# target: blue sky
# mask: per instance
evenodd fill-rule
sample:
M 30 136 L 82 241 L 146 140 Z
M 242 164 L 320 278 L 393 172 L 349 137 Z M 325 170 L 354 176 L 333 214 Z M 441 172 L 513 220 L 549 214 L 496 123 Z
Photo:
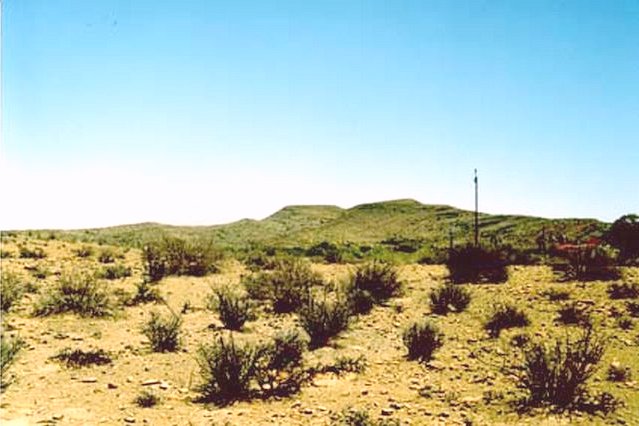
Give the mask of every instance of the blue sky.
M 472 172 L 479 168 L 481 189 L 480 209 L 492 213 L 516 213 L 555 217 L 594 217 L 609 221 L 639 208 L 639 1 L 448 1 L 286 1 L 4 0 L 2 6 L 2 141 L 0 147 L 0 175 L 6 202 L 0 213 L 0 228 L 81 227 L 152 221 L 179 224 L 215 224 L 247 217 L 261 218 L 288 204 L 335 204 L 346 207 L 364 202 L 403 198 L 473 209 Z

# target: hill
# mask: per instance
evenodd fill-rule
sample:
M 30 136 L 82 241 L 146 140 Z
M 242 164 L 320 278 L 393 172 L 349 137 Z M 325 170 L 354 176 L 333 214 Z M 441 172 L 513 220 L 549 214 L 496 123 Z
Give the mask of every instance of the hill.
M 474 212 L 445 205 L 427 205 L 411 199 L 403 199 L 357 205 L 348 209 L 327 205 L 308 205 L 288 206 L 261 220 L 245 219 L 227 224 L 208 226 L 174 226 L 155 223 L 148 223 L 82 230 L 64 231 L 47 230 L 35 231 L 21 231 L 47 237 L 47 232 L 51 236 L 81 241 L 110 243 L 138 247 L 150 239 L 163 235 L 187 238 L 211 238 L 222 247 L 238 249 L 256 245 L 265 245 L 277 247 L 308 247 L 325 241 L 335 244 L 351 244 L 366 245 L 411 243 L 436 247 L 447 247 L 451 236 L 456 244 L 468 242 L 472 239 Z M 482 242 L 508 244 L 518 247 L 534 247 L 536 238 L 544 228 L 547 234 L 563 235 L 572 240 L 580 240 L 599 235 L 607 229 L 609 224 L 593 219 L 552 219 L 515 215 L 495 215 L 480 213 L 480 230 Z

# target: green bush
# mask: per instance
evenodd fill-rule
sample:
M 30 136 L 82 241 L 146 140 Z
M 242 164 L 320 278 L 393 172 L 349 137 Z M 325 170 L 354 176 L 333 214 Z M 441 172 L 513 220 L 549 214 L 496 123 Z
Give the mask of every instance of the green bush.
M 289 330 L 277 333 L 271 342 L 264 345 L 262 358 L 259 363 L 259 367 L 256 372 L 256 379 L 259 387 L 264 395 L 288 395 L 299 390 L 303 382 L 307 380 L 309 375 L 304 369 L 302 364 L 303 358 L 303 354 L 307 347 L 307 343 L 297 330 Z
M 8 259 L 13 257 L 14 256 L 13 252 L 7 250 L 2 247 L 0 247 L 0 259 Z
M 94 317 L 107 316 L 112 314 L 112 302 L 110 296 L 102 282 L 98 281 L 94 275 L 84 272 L 76 272 L 69 274 L 65 274 L 61 276 L 55 286 L 46 294 L 42 296 L 37 305 L 34 314 L 37 316 L 44 316 L 68 312 L 75 313 L 87 317 Z
M 227 288 L 223 288 L 215 291 L 209 299 L 209 307 L 218 313 L 220 321 L 223 323 L 225 328 L 232 330 L 241 330 L 245 322 L 253 318 L 250 300 L 247 296 L 241 295 Z
M 528 392 L 525 403 L 532 406 L 549 405 L 565 408 L 577 406 L 583 400 L 587 393 L 587 383 L 594 373 L 605 352 L 607 345 L 607 341 L 594 333 L 593 328 L 588 326 L 576 340 L 566 337 L 565 341 L 559 340 L 552 342 L 539 342 L 526 346 L 523 350 L 523 363 L 517 367 L 517 377 L 519 385 Z
M 99 273 L 100 278 L 111 280 L 119 279 L 129 277 L 133 274 L 131 268 L 122 264 L 116 264 L 114 265 L 109 265 L 103 268 Z
M 315 298 L 310 298 L 299 312 L 299 316 L 301 325 L 310 337 L 310 348 L 317 348 L 326 345 L 330 339 L 338 334 L 347 328 L 349 323 L 351 312 L 350 308 L 346 302 L 341 300 L 330 301 L 325 298 L 320 300 Z
M 526 313 L 522 310 L 511 304 L 502 304 L 496 306 L 493 313 L 490 318 L 485 324 L 485 328 L 488 332 L 490 336 L 494 338 L 499 336 L 502 330 L 510 328 L 527 326 L 531 323 Z
M 632 373 L 630 367 L 629 367 L 618 362 L 612 362 L 609 367 L 607 373 L 607 380 L 615 382 L 626 382 L 630 381 L 632 377 Z
M 170 237 L 153 241 L 143 247 L 142 257 L 147 279 L 153 282 L 158 281 L 165 276 L 174 275 L 204 276 L 210 273 L 214 273 L 219 270 L 218 263 L 222 257 L 221 253 L 210 241 L 200 240 L 186 240 Z
M 0 393 L 4 391 L 9 384 L 8 375 L 8 370 L 15 361 L 17 356 L 21 349 L 25 346 L 25 342 L 20 337 L 12 338 L 8 338 L 3 333 L 0 337 Z
M 93 247 L 92 246 L 84 245 L 86 246 L 81 246 L 81 247 L 74 250 L 74 252 L 76 256 L 81 258 L 85 258 L 89 257 L 93 255 L 95 251 Z
M 379 261 L 373 261 L 358 267 L 352 279 L 351 287 L 351 292 L 361 292 L 370 295 L 376 304 L 385 303 L 388 299 L 401 295 L 402 285 L 398 278 L 398 273 L 396 268 L 390 264 Z
M 567 325 L 579 325 L 584 326 L 588 325 L 592 323 L 592 319 L 588 310 L 585 306 L 575 303 L 570 303 L 561 307 L 558 312 L 559 316 L 557 320 L 559 323 Z
M 639 284 L 635 283 L 625 283 L 619 284 L 614 282 L 608 289 L 608 294 L 611 299 L 635 299 L 639 298 Z
M 337 421 L 333 423 L 334 425 L 347 426 L 399 426 L 401 422 L 397 419 L 389 418 L 379 418 L 375 420 L 371 417 L 368 411 L 364 409 L 359 410 L 353 408 L 349 408 L 342 411 Z
M 62 363 L 67 367 L 76 368 L 97 365 L 104 365 L 112 363 L 111 355 L 106 351 L 102 349 L 94 349 L 86 351 L 79 349 L 66 348 L 60 351 L 60 352 L 51 358 Z
M 436 314 L 445 315 L 450 312 L 462 312 L 467 308 L 471 300 L 471 294 L 466 288 L 453 284 L 447 284 L 435 289 L 430 294 L 430 303 L 432 312 Z
M 408 358 L 412 360 L 418 360 L 422 362 L 427 362 L 431 360 L 434 352 L 443 346 L 443 335 L 435 325 L 427 321 L 422 320 L 414 323 L 403 332 L 403 341 L 408 350 Z
M 616 220 L 605 234 L 604 239 L 620 251 L 620 259 L 625 260 L 629 260 L 639 258 L 639 216 L 635 214 L 628 214 L 630 215 L 625 215 Z
M 322 365 L 316 369 L 318 373 L 332 373 L 338 375 L 346 372 L 349 373 L 361 373 L 365 371 L 367 367 L 366 358 L 362 355 L 357 357 L 347 356 L 338 356 L 332 364 Z
M 116 258 L 118 255 L 114 249 L 110 248 L 103 248 L 98 255 L 97 260 L 101 263 L 107 264 L 110 263 L 114 263 Z
M 485 282 L 498 283 L 507 281 L 508 277 L 507 268 L 507 263 L 503 256 L 499 251 L 470 245 L 450 250 L 446 264 L 449 272 L 449 278 L 452 283 L 476 283 Z
M 630 316 L 635 317 L 639 317 L 639 302 L 628 301 L 627 303 L 626 301 L 626 308 Z
M 140 304 L 149 303 L 161 302 L 163 300 L 158 289 L 152 286 L 152 284 L 145 280 L 136 283 L 136 293 L 127 305 L 131 306 Z
M 24 293 L 24 289 L 18 276 L 12 273 L 3 271 L 0 275 L 0 306 L 2 312 L 8 312 L 14 304 L 18 302 Z
M 553 301 L 564 301 L 570 299 L 571 293 L 567 290 L 561 290 L 553 288 L 543 293 L 543 294 L 548 300 Z
M 147 337 L 154 352 L 174 352 L 178 350 L 180 345 L 180 331 L 182 323 L 181 317 L 172 313 L 167 317 L 162 317 L 159 313 L 153 311 L 149 320 L 142 328 L 142 333 Z
M 568 249 L 556 252 L 555 254 L 564 259 L 568 264 L 557 264 L 553 266 L 554 270 L 562 274 L 564 280 L 577 280 L 581 281 L 606 280 L 619 279 L 620 273 L 616 265 L 618 256 L 618 252 L 609 246 L 602 245 L 593 247 L 585 245 L 577 245 Z
M 260 363 L 266 351 L 263 346 L 247 344 L 240 346 L 236 345 L 232 336 L 227 340 L 220 337 L 214 344 L 200 346 L 198 350 L 197 361 L 200 368 L 200 375 L 202 382 L 198 389 L 201 394 L 203 401 L 225 404 L 235 400 L 249 398 L 251 382 L 257 377 Z

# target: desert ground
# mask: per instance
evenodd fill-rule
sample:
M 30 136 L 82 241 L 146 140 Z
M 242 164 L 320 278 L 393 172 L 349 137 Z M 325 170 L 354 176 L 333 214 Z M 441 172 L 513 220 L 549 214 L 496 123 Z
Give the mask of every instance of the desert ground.
M 619 327 L 619 312 L 624 312 L 626 300 L 612 300 L 607 293 L 610 282 L 558 282 L 550 269 L 544 266 L 509 266 L 509 280 L 503 284 L 464 285 L 473 297 L 466 311 L 447 315 L 433 315 L 429 306 L 429 292 L 445 283 L 448 272 L 445 266 L 408 264 L 399 266 L 399 278 L 404 284 L 403 294 L 373 308 L 370 313 L 353 317 L 347 330 L 330 341 L 330 345 L 304 353 L 305 365 L 333 363 L 339 356 L 362 357 L 366 366 L 363 372 L 318 373 L 293 396 L 241 401 L 222 406 L 199 402 L 197 388 L 200 378 L 196 355 L 198 346 L 230 333 L 207 306 L 208 297 L 218 286 L 240 286 L 240 276 L 248 273 L 242 262 L 226 257 L 219 272 L 202 277 L 168 276 L 155 285 L 167 303 L 151 303 L 119 307 L 112 316 L 101 318 L 83 317 L 70 313 L 42 316 L 33 315 L 34 306 L 66 270 L 97 271 L 106 266 L 96 258 L 107 246 L 92 245 L 95 254 L 82 258 L 75 253 L 87 244 L 13 236 L 5 239 L 3 249 L 11 255 L 2 259 L 2 274 L 16 274 L 27 291 L 2 317 L 3 339 L 21 338 L 26 343 L 7 373 L 8 381 L 1 398 L 0 417 L 2 425 L 58 424 L 63 425 L 111 424 L 192 425 L 339 425 L 346 410 L 367 410 L 372 422 L 395 418 L 401 425 L 612 424 L 639 425 L 639 320 Z M 558 309 L 566 302 L 549 300 L 546 295 L 549 289 L 567 290 L 571 299 L 589 307 L 600 329 L 610 338 L 608 348 L 590 384 L 592 391 L 608 391 L 624 404 L 609 414 L 573 411 L 557 412 L 544 408 L 521 412 L 513 404 L 522 394 L 508 367 L 519 362 L 521 350 L 512 343 L 513 337 L 522 333 L 545 340 L 575 332 L 578 327 L 557 324 Z M 181 346 L 178 352 L 153 353 L 141 330 L 152 311 L 169 312 L 167 305 L 176 312 L 182 312 Z M 444 333 L 444 344 L 426 364 L 407 359 L 401 332 L 417 318 L 430 318 Z M 496 302 L 510 301 L 528 313 L 530 326 L 504 330 L 497 339 L 490 337 L 482 327 Z M 257 318 L 248 322 L 242 332 L 232 332 L 238 341 L 269 339 L 276 331 L 297 325 L 296 313 L 276 315 L 259 309 Z M 140 250 L 110 247 L 117 255 L 113 262 L 132 268 L 130 277 L 105 281 L 113 294 L 133 293 L 144 275 Z M 110 364 L 70 369 L 52 358 L 64 349 L 103 349 L 113 356 Z M 340 264 L 312 264 L 329 284 L 346 281 L 356 266 Z M 625 382 L 608 380 L 608 367 L 614 362 L 628 367 L 632 374 Z M 40 247 L 47 256 L 41 259 L 25 259 L 18 256 L 20 246 Z M 157 404 L 147 409 L 136 404 L 136 398 L 146 390 L 160 396 Z M 622 282 L 639 283 L 639 268 L 623 268 Z

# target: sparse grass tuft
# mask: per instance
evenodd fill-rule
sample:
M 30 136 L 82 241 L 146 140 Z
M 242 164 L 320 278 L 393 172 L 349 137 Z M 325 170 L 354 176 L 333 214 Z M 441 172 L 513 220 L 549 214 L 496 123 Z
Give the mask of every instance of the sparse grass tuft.
M 87 258 L 93 255 L 95 251 L 93 247 L 88 245 L 84 245 L 74 250 L 75 255 L 80 258 Z
M 629 301 L 626 304 L 626 309 L 631 317 L 639 317 L 639 302 Z
M 15 361 L 18 354 L 25 345 L 25 341 L 18 337 L 8 338 L 3 333 L 0 337 L 0 393 L 2 393 L 10 383 L 8 379 L 8 370 Z
M 150 390 L 144 390 L 138 395 L 137 395 L 134 401 L 137 406 L 143 408 L 148 408 L 153 407 L 159 404 L 161 399 L 156 393 Z
M 135 283 L 136 289 L 136 293 L 128 304 L 132 306 L 140 304 L 149 303 L 161 302 L 163 300 L 158 289 L 152 286 L 152 284 L 145 280 Z
M 526 313 L 522 310 L 511 304 L 501 304 L 496 306 L 493 313 L 488 321 L 486 322 L 484 327 L 488 332 L 491 337 L 495 338 L 499 336 L 502 330 L 510 328 L 529 326 L 530 321 Z
M 569 325 L 580 325 L 584 326 L 588 325 L 592 323 L 592 319 L 588 310 L 585 306 L 580 305 L 576 303 L 570 303 L 561 307 L 558 312 L 559 314 L 557 321 L 562 324 Z
M 167 317 L 162 317 L 159 313 L 154 311 L 146 324 L 142 327 L 142 333 L 147 337 L 154 352 L 174 352 L 178 350 L 180 345 L 180 331 L 182 323 L 181 317 L 172 313 Z
M 414 323 L 403 332 L 403 341 L 408 350 L 408 358 L 420 360 L 422 362 L 427 362 L 431 360 L 433 353 L 443 345 L 443 335 L 435 325 L 427 321 L 419 321 Z
M 74 272 L 76 273 L 66 274 L 61 276 L 55 286 L 47 294 L 43 295 L 36 307 L 34 314 L 37 316 L 44 316 L 68 312 L 75 313 L 87 317 L 98 317 L 112 315 L 112 303 L 109 295 L 103 283 L 96 280 L 94 275 L 84 272 Z
M 132 273 L 131 268 L 126 266 L 122 264 L 116 264 L 114 265 L 109 265 L 103 268 L 99 273 L 100 277 L 105 279 L 112 280 L 123 278 L 130 277 Z
M 46 254 L 42 248 L 38 247 L 32 249 L 32 248 L 24 246 L 19 246 L 19 252 L 20 258 L 27 259 L 42 259 L 46 257 Z
M 78 349 L 65 348 L 51 358 L 62 363 L 67 367 L 72 368 L 77 368 L 98 365 L 104 365 L 112 363 L 111 355 L 106 351 L 102 349 L 94 349 L 86 351 Z
M 607 380 L 615 382 L 625 382 L 630 381 L 632 377 L 632 373 L 630 367 L 629 367 L 618 362 L 612 362 L 609 366 L 607 373 Z
M 441 315 L 445 315 L 450 312 L 461 312 L 465 310 L 470 303 L 471 299 L 471 294 L 467 289 L 459 285 L 451 284 L 447 284 L 433 290 L 430 295 L 430 303 L 432 312 Z

